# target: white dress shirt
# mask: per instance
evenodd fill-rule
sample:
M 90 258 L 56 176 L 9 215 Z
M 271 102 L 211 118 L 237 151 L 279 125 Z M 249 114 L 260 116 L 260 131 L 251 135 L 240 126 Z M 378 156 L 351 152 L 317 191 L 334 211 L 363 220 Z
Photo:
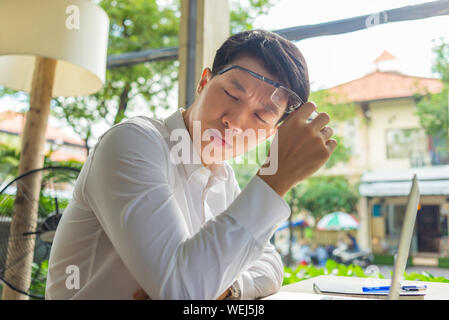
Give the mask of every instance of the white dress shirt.
M 76 182 L 73 196 L 58 225 L 50 255 L 45 299 L 132 299 L 133 292 L 142 287 L 152 299 L 216 299 L 237 280 L 243 299 L 252 299 L 274 293 L 282 286 L 283 266 L 279 255 L 269 241 L 276 229 L 290 214 L 290 207 L 275 191 L 258 176 L 254 176 L 241 192 L 231 166 L 226 161 L 209 169 L 201 164 L 175 163 L 170 160 L 170 149 L 179 141 L 170 141 L 170 134 L 175 129 L 187 130 L 180 108 L 165 119 L 136 117 L 114 126 L 102 135 L 88 157 Z M 188 147 L 198 156 L 190 138 Z

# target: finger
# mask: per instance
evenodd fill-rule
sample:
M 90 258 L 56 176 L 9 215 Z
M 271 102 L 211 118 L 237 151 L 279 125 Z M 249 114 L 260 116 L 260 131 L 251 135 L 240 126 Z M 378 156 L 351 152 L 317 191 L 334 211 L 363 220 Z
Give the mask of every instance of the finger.
M 148 298 L 146 297 L 149 297 L 146 292 L 142 289 L 140 289 L 133 294 L 133 298 L 136 300 L 144 300 Z
M 337 145 L 337 141 L 334 139 L 330 139 L 325 142 L 327 143 L 325 143 L 330 152 L 333 152 L 335 149 Z
M 330 118 L 328 114 L 324 112 L 321 112 L 323 113 L 319 113 L 313 120 L 312 119 L 311 126 L 317 128 L 315 129 L 320 130 L 328 124 L 330 120 Z
M 334 133 L 333 129 L 330 127 L 326 126 L 320 130 L 321 133 L 325 141 L 329 139 Z
M 304 121 L 308 120 L 311 116 L 314 111 L 316 111 L 317 107 L 315 103 L 313 102 L 306 102 L 293 112 L 292 114 L 294 114 L 294 117 L 297 117 Z

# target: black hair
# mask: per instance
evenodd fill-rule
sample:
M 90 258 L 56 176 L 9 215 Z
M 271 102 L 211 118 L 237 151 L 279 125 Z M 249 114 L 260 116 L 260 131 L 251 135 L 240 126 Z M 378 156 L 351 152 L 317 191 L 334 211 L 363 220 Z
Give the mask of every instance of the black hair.
M 310 93 L 310 86 L 307 66 L 304 57 L 294 43 L 275 33 L 265 30 L 257 29 L 238 33 L 229 37 L 221 46 L 217 51 L 213 62 L 212 73 L 214 75 L 223 68 L 231 64 L 239 56 L 243 54 L 247 54 L 260 59 L 268 71 L 278 77 L 283 85 L 295 92 L 305 103 L 307 101 Z M 284 113 L 279 120 L 278 123 L 284 120 L 288 115 Z

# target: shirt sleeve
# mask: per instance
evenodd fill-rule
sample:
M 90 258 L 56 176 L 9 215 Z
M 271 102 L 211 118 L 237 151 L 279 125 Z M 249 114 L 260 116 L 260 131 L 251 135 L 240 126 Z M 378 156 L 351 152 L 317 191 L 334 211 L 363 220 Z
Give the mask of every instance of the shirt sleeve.
M 254 176 L 245 188 L 228 207 L 225 211 L 205 223 L 196 235 L 190 236 L 180 208 L 174 196 L 168 177 L 170 161 L 165 142 L 156 130 L 146 130 L 135 124 L 126 123 L 117 125 L 104 135 L 96 147 L 89 163 L 88 174 L 83 187 L 83 196 L 95 213 L 99 222 L 122 260 L 136 280 L 152 299 L 215 299 L 231 286 L 241 272 L 247 269 L 264 254 L 265 245 L 280 223 L 290 215 L 290 209 L 286 202 L 258 176 Z
M 280 256 L 276 251 L 273 245 L 268 243 L 264 250 L 262 257 L 257 260 L 251 267 L 243 272 L 237 280 L 240 287 L 242 300 L 253 300 L 257 298 L 264 297 L 278 292 L 282 285 L 283 279 L 283 264 Z
M 284 275 L 284 268 L 281 257 L 272 244 L 268 242 L 265 247 L 262 255 L 255 263 L 242 273 L 237 280 L 241 293 L 241 300 L 253 300 L 260 297 L 264 297 L 276 293 L 281 288 Z M 241 190 L 238 183 L 234 178 L 235 184 L 235 191 L 234 196 L 236 197 L 240 194 Z

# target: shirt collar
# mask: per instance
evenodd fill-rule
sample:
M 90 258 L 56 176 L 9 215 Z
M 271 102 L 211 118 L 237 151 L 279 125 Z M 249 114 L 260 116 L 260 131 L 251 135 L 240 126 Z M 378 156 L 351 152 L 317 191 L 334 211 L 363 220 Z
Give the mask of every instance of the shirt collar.
M 185 163 L 182 156 L 180 162 L 183 166 L 187 176 L 188 181 L 191 177 L 191 176 L 195 174 L 211 175 L 217 180 L 224 181 L 228 179 L 228 172 L 224 163 L 216 163 L 210 166 L 210 169 L 204 166 L 201 162 L 200 154 L 196 147 L 193 143 L 185 123 L 182 113 L 186 109 L 182 108 L 178 108 L 176 111 L 163 120 L 170 136 L 173 130 L 177 129 L 181 129 L 186 130 L 189 135 L 188 146 L 191 156 L 186 158 L 194 159 L 193 163 Z M 181 150 L 180 153 L 181 156 Z

